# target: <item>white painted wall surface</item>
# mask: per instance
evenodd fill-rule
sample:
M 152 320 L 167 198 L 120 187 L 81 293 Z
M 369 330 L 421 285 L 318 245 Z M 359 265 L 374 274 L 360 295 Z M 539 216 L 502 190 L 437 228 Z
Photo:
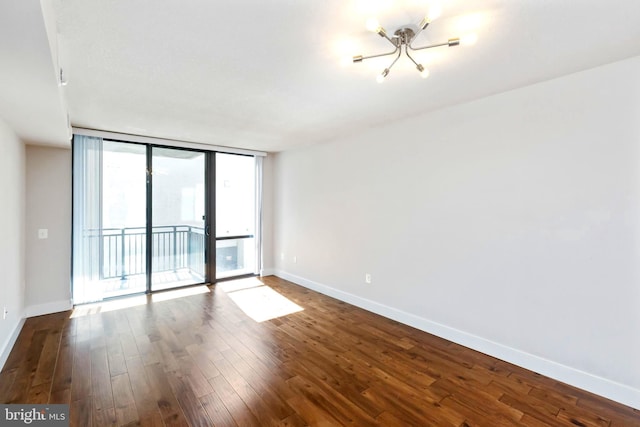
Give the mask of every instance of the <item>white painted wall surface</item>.
M 71 149 L 26 145 L 26 283 L 25 304 L 27 317 L 62 311 L 70 308 L 71 234 L 71 218 L 72 214 L 71 195 Z M 40 229 L 48 229 L 48 239 L 40 239 L 37 234 Z
M 275 155 L 274 266 L 277 274 L 545 374 L 640 408 L 640 64 L 637 57 L 360 133 L 354 137 Z M 372 285 L 364 284 L 365 273 L 372 273 Z M 430 82 L 418 88 L 428 96 Z
M 25 150 L 23 144 L 9 127 L 0 118 L 0 225 L 0 288 L 0 370 L 2 368 L 24 321 L 23 317 L 24 309 L 24 288 L 25 284 L 24 269 L 24 214 L 25 199 L 24 195 L 25 181 Z M 9 312 L 3 321 L 2 311 L 6 307 Z
M 263 245 L 262 254 L 263 258 L 262 266 L 263 274 L 267 275 L 272 273 L 274 264 L 273 241 L 273 221 L 274 209 L 273 205 L 274 199 L 274 164 L 273 155 L 269 155 L 264 158 L 263 167 L 263 186 L 262 219 L 263 223 L 262 228 L 263 235 L 262 236 Z

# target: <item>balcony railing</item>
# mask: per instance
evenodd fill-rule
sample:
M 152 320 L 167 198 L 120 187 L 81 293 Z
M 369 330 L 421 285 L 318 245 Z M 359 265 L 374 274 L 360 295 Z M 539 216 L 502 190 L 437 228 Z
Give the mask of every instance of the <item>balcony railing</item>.
M 152 227 L 153 267 L 153 272 L 166 272 L 186 269 L 190 272 L 204 277 L 204 263 L 205 237 L 203 228 L 185 225 Z M 146 227 L 131 227 L 129 228 L 114 228 L 102 229 L 101 233 L 92 232 L 90 237 L 99 239 L 101 251 L 100 262 L 100 279 L 120 278 L 124 280 L 129 276 L 142 274 L 146 274 Z

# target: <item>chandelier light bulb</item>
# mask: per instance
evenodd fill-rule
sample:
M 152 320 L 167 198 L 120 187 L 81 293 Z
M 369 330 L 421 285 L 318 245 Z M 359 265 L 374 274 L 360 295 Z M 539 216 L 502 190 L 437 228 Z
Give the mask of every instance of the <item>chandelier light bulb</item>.
M 440 17 L 442 13 L 442 6 L 439 4 L 434 4 L 430 8 L 426 18 L 430 21 L 432 21 Z
M 366 29 L 372 32 L 378 32 L 380 27 L 380 25 L 377 19 L 373 18 L 371 18 L 366 21 Z
M 419 72 L 421 77 L 426 79 L 429 75 L 429 70 L 425 68 L 422 64 L 418 64 L 416 67 Z
M 381 74 L 377 76 L 376 80 L 378 83 L 382 83 L 386 80 L 385 79 L 389 73 L 389 68 L 385 68 Z
M 464 36 L 460 38 L 460 44 L 464 46 L 468 46 L 476 44 L 478 37 L 476 33 L 472 33 Z

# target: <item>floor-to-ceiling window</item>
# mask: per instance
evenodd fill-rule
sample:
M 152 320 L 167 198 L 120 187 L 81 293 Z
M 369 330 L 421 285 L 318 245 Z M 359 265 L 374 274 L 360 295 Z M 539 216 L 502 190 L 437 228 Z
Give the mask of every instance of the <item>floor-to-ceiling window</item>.
M 221 278 L 257 273 L 259 262 L 259 221 L 257 197 L 260 193 L 256 170 L 259 163 L 254 156 L 228 154 L 116 141 L 76 135 L 74 139 L 74 153 L 73 284 L 73 299 L 76 304 L 135 293 L 149 292 L 215 281 Z

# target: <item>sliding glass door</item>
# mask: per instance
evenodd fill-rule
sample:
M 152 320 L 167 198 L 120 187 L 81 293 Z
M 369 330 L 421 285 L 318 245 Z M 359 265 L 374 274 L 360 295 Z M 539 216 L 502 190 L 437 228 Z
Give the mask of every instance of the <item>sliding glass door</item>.
M 152 147 L 151 163 L 152 167 L 151 185 L 152 213 L 151 226 L 152 246 L 152 267 L 151 290 L 159 290 L 205 282 L 205 152 Z
M 253 156 L 208 152 L 115 141 L 75 135 L 73 147 L 73 299 L 76 304 L 97 301 L 112 297 L 169 289 L 257 273 L 259 269 L 260 228 L 257 208 L 260 204 L 259 167 L 262 163 Z

